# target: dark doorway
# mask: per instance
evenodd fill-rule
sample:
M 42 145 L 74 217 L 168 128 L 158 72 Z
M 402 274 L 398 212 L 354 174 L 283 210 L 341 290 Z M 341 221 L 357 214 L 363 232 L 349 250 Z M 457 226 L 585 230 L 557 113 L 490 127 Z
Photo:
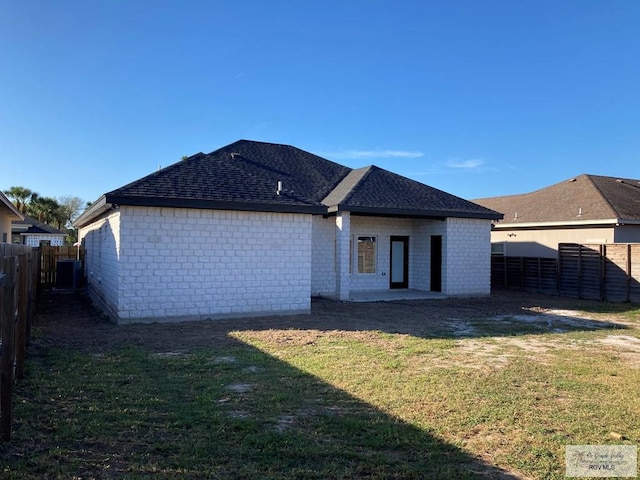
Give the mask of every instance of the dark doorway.
M 390 288 L 393 289 L 408 288 L 409 254 L 409 237 L 405 236 L 391 236 L 390 239 L 391 248 L 390 255 Z
M 431 253 L 430 286 L 430 290 L 436 292 L 442 292 L 442 236 L 437 236 L 431 236 Z

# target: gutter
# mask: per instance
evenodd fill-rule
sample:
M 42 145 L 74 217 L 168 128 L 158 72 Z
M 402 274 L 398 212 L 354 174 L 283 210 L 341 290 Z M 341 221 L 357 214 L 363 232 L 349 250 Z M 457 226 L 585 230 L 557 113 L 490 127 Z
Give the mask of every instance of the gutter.
M 354 214 L 376 216 L 424 218 L 436 219 L 455 218 L 468 218 L 477 219 L 498 220 L 504 217 L 501 213 L 492 213 L 471 212 L 438 210 L 408 209 L 385 208 L 353 206 L 339 204 L 328 207 L 328 213 L 335 213 L 341 211 L 347 211 Z
M 532 228 L 551 227 L 588 226 L 599 226 L 610 225 L 614 226 L 625 225 L 640 225 L 640 220 L 634 219 L 620 219 L 614 218 L 612 219 L 586 220 L 543 222 L 504 223 L 494 223 L 492 227 L 496 230 L 503 229 Z
M 315 214 L 327 214 L 326 206 L 318 205 L 291 205 L 243 202 L 231 202 L 191 199 L 121 196 L 106 194 L 101 197 L 90 207 L 78 217 L 73 224 L 75 228 L 80 228 L 90 223 L 97 217 L 112 209 L 116 209 L 121 206 L 134 206 L 201 209 L 246 211 L 259 212 Z

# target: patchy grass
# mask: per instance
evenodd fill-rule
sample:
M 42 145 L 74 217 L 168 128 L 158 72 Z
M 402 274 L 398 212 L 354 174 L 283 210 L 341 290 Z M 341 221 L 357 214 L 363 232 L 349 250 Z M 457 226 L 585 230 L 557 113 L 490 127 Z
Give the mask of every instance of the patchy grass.
M 13 442 L 0 445 L 0 477 L 9 479 L 64 478 L 265 478 L 280 479 L 371 478 L 529 478 L 564 479 L 564 449 L 567 444 L 640 444 L 640 310 L 607 306 L 608 311 L 532 311 L 500 317 L 472 316 L 439 324 L 428 336 L 360 330 L 273 329 L 232 331 L 226 343 L 208 347 L 152 349 L 136 340 L 94 352 L 49 343 L 30 353 L 26 379 L 17 385 Z

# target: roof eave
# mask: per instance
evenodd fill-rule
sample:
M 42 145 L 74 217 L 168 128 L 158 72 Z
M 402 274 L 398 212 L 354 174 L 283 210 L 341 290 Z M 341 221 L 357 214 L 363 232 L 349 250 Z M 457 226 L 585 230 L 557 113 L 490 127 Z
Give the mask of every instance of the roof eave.
M 11 220 L 24 220 L 24 216 L 2 192 L 0 192 L 0 203 L 4 205 L 8 211 L 8 215 Z
M 467 218 L 493 220 L 497 220 L 503 218 L 502 214 L 495 212 L 471 212 L 438 210 L 410 209 L 403 209 L 375 207 L 369 207 L 342 205 L 335 205 L 328 208 L 328 213 L 335 213 L 339 211 L 347 211 L 354 214 L 370 215 L 375 216 L 390 216 L 405 217 L 420 218 L 443 219 L 448 217 L 453 218 Z
M 508 223 L 494 223 L 494 229 L 505 229 L 528 228 L 561 227 L 565 226 L 569 227 L 584 226 L 604 226 L 608 225 L 615 226 L 628 224 L 631 225 L 640 225 L 640 219 L 629 219 L 614 218 L 610 219 L 579 220 L 571 221 L 536 222 Z
M 220 201 L 196 199 L 167 198 L 157 197 L 149 197 L 119 196 L 106 194 L 106 202 L 113 205 L 183 208 L 206 209 L 250 211 L 286 213 L 296 213 L 323 214 L 327 212 L 326 207 L 321 205 L 297 205 L 273 203 L 248 202 L 230 201 Z
M 107 196 L 103 195 L 95 202 L 89 207 L 74 221 L 72 225 L 77 228 L 80 228 L 85 226 L 92 222 L 93 220 L 107 211 L 113 206 L 105 200 Z

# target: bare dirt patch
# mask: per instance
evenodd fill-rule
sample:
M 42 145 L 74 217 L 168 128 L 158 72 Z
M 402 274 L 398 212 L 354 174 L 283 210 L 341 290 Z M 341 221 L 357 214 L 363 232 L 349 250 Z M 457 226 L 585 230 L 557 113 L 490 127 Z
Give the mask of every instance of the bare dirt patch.
M 41 299 L 34 334 L 34 343 L 55 344 L 96 354 L 129 344 L 143 346 L 151 351 L 168 355 L 182 355 L 193 349 L 209 347 L 236 342 L 229 332 L 259 331 L 284 345 L 310 345 L 329 332 L 365 332 L 375 331 L 429 338 L 472 338 L 518 334 L 519 325 L 538 325 L 541 333 L 552 329 L 575 330 L 611 327 L 603 313 L 591 315 L 578 314 L 575 309 L 600 312 L 602 303 L 556 297 L 509 292 L 499 292 L 486 297 L 363 303 L 347 303 L 321 299 L 313 299 L 311 315 L 280 316 L 167 324 L 114 325 L 95 309 L 87 297 L 81 294 L 44 294 Z M 213 361 L 226 362 L 232 360 L 219 358 Z

